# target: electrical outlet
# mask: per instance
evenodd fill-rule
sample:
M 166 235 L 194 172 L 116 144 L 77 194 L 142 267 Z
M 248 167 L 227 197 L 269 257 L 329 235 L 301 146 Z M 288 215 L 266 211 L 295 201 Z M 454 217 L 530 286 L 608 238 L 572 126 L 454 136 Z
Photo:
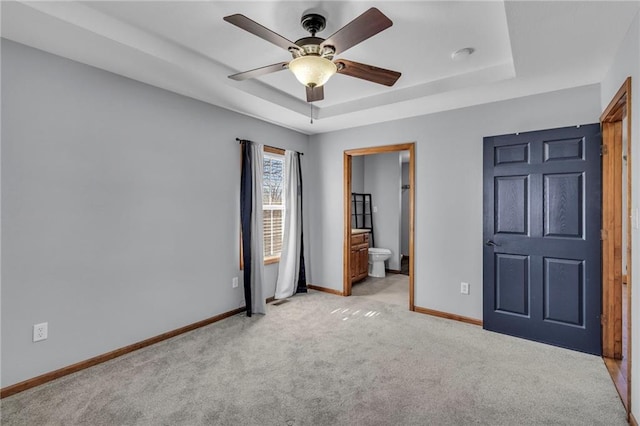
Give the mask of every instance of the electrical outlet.
M 238 283 L 238 277 L 233 277 L 232 280 L 232 288 L 237 288 L 239 284 Z
M 48 324 L 46 321 L 45 323 L 35 324 L 33 327 L 33 342 L 37 342 L 39 341 L 46 340 L 48 336 Z
M 469 295 L 469 283 L 463 282 L 461 282 L 460 290 L 461 294 Z

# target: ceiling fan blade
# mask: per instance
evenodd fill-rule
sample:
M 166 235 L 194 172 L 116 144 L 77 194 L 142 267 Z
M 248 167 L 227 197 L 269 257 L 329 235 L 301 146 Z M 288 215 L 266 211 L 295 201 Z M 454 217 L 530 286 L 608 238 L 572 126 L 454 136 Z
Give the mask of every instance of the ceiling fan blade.
M 307 86 L 306 89 L 307 102 L 312 102 L 319 101 L 324 99 L 324 91 L 323 86 L 322 86 L 311 88 Z
M 270 42 L 286 50 L 293 49 L 299 50 L 299 47 L 289 40 L 267 28 L 241 14 L 235 14 L 222 18 L 226 21 L 238 27 Z
M 247 71 L 238 73 L 228 76 L 231 79 L 238 81 L 242 81 L 248 79 L 254 78 L 271 73 L 283 70 L 288 68 L 288 62 L 281 62 Z
M 365 64 L 342 59 L 335 61 L 335 62 L 338 67 L 338 73 L 388 86 L 393 86 L 402 74 L 399 72 L 385 69 Z
M 361 42 L 388 28 L 393 25 L 391 20 L 376 8 L 371 8 L 347 24 L 324 41 L 321 45 L 323 47 L 328 45 L 335 47 L 335 54 L 343 52 Z

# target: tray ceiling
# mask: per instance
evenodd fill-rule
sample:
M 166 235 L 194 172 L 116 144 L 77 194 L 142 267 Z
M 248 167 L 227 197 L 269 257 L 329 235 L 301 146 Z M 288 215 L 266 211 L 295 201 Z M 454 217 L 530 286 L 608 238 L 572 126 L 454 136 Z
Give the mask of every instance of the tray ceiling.
M 140 2 L 9 2 L 2 2 L 2 36 L 6 38 L 169 90 L 309 134 L 317 133 L 600 82 L 618 46 L 640 6 L 640 2 L 499 2 L 443 2 L 362 2 L 358 1 L 302 2 L 295 1 L 219 2 L 144 1 Z M 314 124 L 309 123 L 310 105 L 306 103 L 304 87 L 287 70 L 244 82 L 229 80 L 227 75 L 291 59 L 289 53 L 222 20 L 224 16 L 239 12 L 293 41 L 308 35 L 299 24 L 301 15 L 308 11 L 319 12 L 327 18 L 327 28 L 317 36 L 326 37 L 371 7 L 377 7 L 393 21 L 393 26 L 336 57 L 400 71 L 403 75 L 392 88 L 337 74 L 325 86 L 325 100 L 313 104 Z M 471 46 L 476 52 L 464 60 L 451 60 L 452 51 Z

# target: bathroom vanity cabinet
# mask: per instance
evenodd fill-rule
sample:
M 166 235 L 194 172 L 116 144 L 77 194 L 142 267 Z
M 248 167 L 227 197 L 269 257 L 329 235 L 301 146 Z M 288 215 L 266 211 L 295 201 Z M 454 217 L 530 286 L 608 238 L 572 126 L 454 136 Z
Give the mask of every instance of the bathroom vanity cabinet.
M 352 233 L 351 240 L 351 251 L 350 255 L 351 257 L 350 261 L 351 265 L 351 276 L 352 282 L 357 282 L 367 277 L 368 273 L 368 259 L 369 237 L 368 232 L 361 232 L 357 233 Z

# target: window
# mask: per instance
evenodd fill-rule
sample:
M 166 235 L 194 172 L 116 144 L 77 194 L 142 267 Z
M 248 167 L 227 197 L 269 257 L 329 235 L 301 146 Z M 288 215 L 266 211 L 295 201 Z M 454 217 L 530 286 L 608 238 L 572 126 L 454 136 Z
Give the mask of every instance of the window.
M 282 248 L 283 235 L 284 205 L 283 193 L 284 177 L 284 151 L 265 147 L 263 170 L 263 217 L 264 239 L 264 253 L 265 263 L 273 263 L 279 261 L 280 255 Z

